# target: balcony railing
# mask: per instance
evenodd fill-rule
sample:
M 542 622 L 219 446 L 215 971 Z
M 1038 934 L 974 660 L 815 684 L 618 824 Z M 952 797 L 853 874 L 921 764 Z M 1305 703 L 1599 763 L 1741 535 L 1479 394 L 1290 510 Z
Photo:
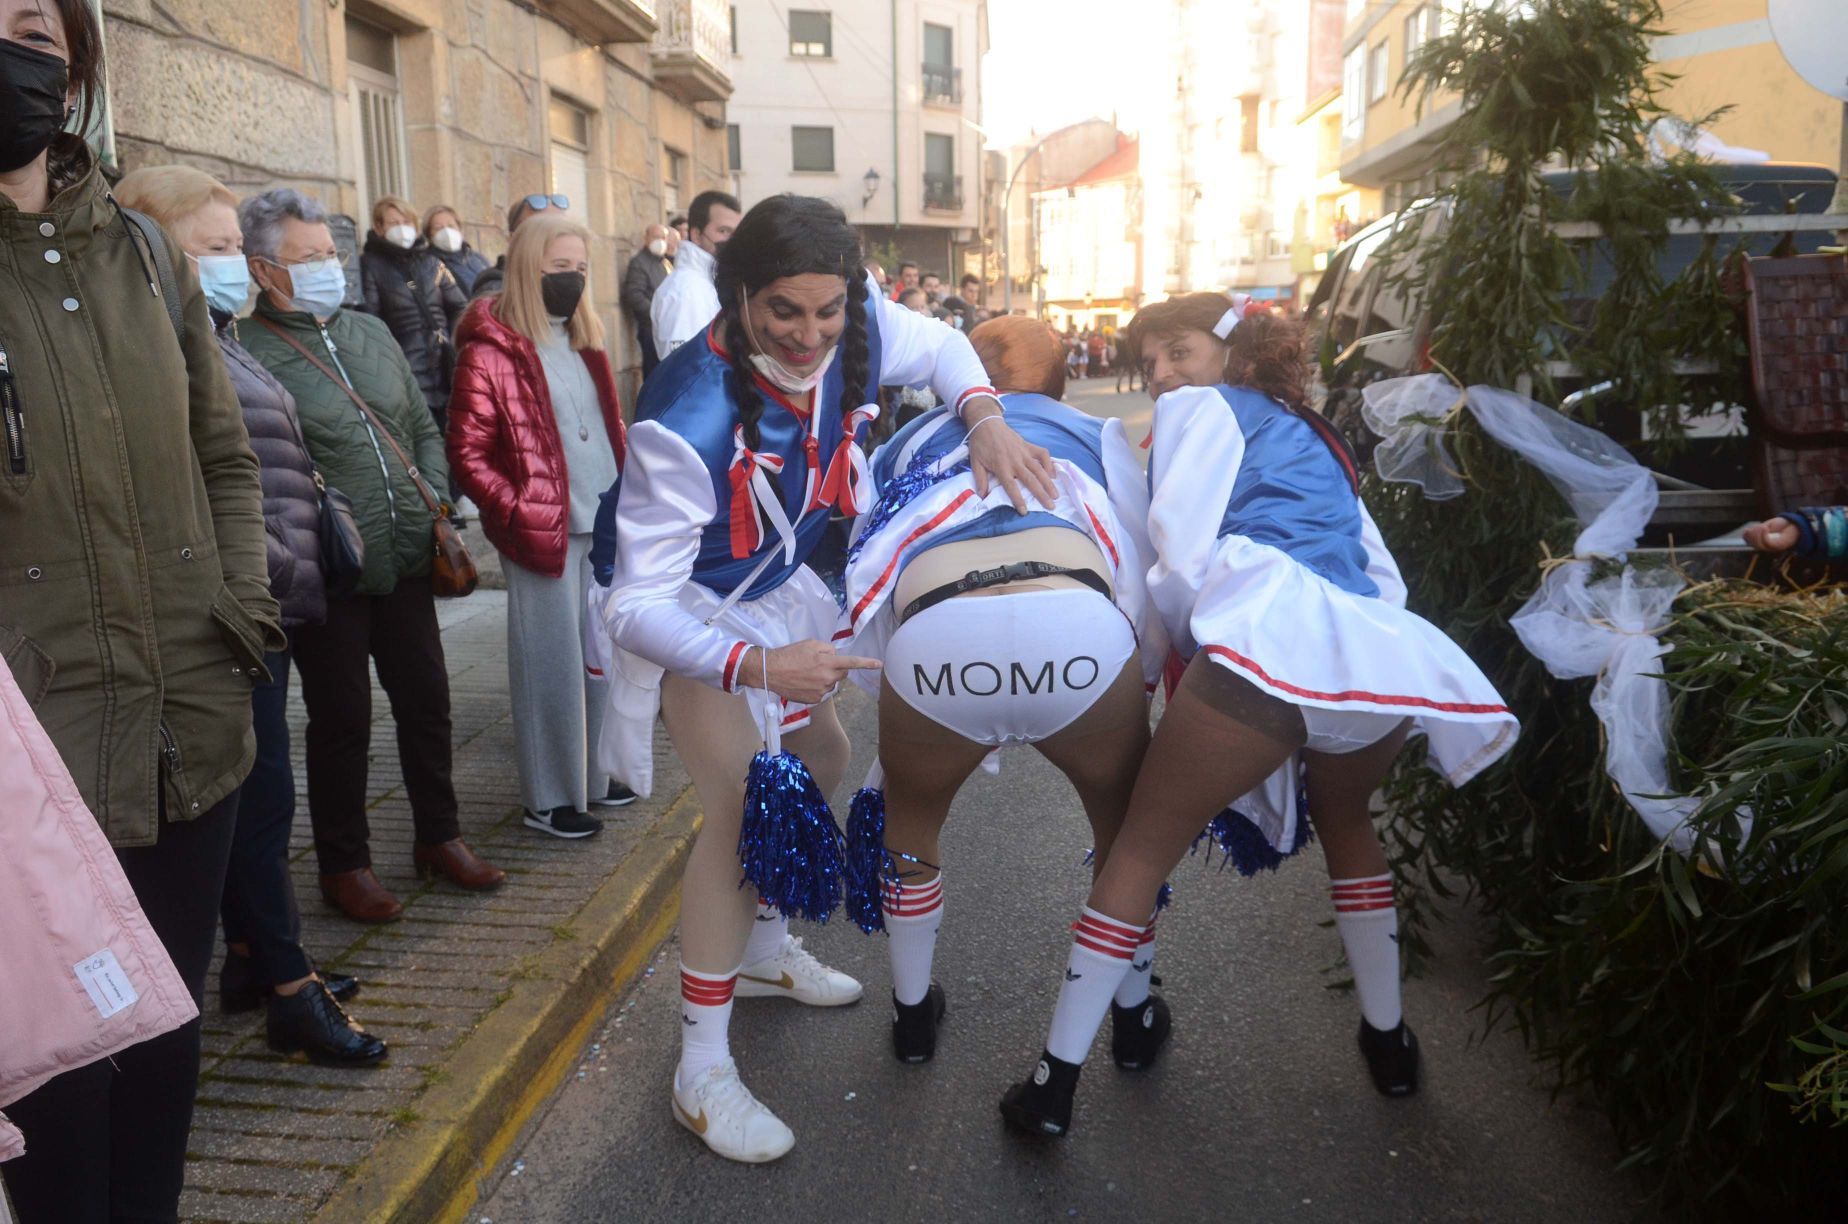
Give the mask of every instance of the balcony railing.
M 960 105 L 962 98 L 962 84 L 960 68 L 926 62 L 922 67 L 922 90 L 924 102 Z
M 729 72 L 729 7 L 726 0 L 658 0 L 660 27 L 651 48 L 657 82 L 687 102 L 726 100 L 733 93 Z
M 924 206 L 926 210 L 945 211 L 961 211 L 964 205 L 963 181 L 960 176 L 928 175 L 924 175 Z

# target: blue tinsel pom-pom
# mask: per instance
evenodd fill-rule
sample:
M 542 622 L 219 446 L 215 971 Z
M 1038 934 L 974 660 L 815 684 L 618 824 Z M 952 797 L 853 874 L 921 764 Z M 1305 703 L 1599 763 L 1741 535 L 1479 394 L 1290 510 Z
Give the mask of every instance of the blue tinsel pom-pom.
M 883 790 L 864 786 L 854 795 L 847 820 L 843 868 L 846 908 L 849 917 L 865 934 L 883 930 L 882 883 L 895 873 L 895 865 L 885 847 L 886 806 Z
M 762 898 L 785 915 L 825 923 L 841 902 L 841 835 L 829 807 L 805 764 L 791 753 L 758 752 L 749 767 L 738 851 L 744 871 L 744 881 L 757 889 Z
M 1232 808 L 1226 808 L 1214 818 L 1196 840 L 1190 854 L 1199 851 L 1202 842 L 1206 842 L 1208 860 L 1216 847 L 1222 855 L 1221 870 L 1230 865 L 1243 877 L 1252 877 L 1260 871 L 1276 871 L 1285 860 L 1301 851 L 1313 839 L 1309 821 L 1299 813 L 1294 842 L 1286 854 L 1273 847 L 1256 824 Z
M 867 514 L 866 520 L 848 553 L 848 564 L 856 560 L 868 541 L 875 535 L 907 504 L 929 488 L 942 481 L 971 470 L 967 462 L 958 463 L 942 471 L 935 471 L 931 462 L 920 456 L 905 471 L 887 484 L 874 506 Z

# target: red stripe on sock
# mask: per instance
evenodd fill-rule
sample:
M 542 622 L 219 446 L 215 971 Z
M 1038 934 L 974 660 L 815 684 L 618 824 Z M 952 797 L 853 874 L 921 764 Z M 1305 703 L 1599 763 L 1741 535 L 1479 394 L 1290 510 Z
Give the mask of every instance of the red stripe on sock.
M 1393 885 L 1390 881 L 1375 884 L 1357 885 L 1337 885 L 1331 887 L 1331 895 L 1338 897 L 1363 896 L 1375 895 L 1393 892 Z
M 1127 961 L 1133 958 L 1130 949 L 1111 944 L 1105 944 L 1092 941 L 1082 929 L 1074 937 L 1074 943 L 1078 946 L 1112 958 Z
M 1077 923 L 1094 925 L 1102 930 L 1113 931 L 1131 937 L 1139 936 L 1146 927 L 1119 921 L 1092 910 L 1087 909 L 1082 911 Z
M 1381 900 L 1345 902 L 1337 903 L 1335 907 L 1337 913 L 1351 913 L 1395 908 L 1395 902 L 1390 898 Z
M 734 993 L 736 974 L 719 980 L 696 976 L 682 969 L 681 978 L 681 992 L 684 1001 L 699 1006 L 721 1006 L 731 1001 Z
M 1141 932 L 1126 933 L 1100 927 L 1081 920 L 1072 927 L 1076 937 L 1082 940 L 1087 939 L 1115 950 L 1121 950 L 1126 956 L 1140 944 Z

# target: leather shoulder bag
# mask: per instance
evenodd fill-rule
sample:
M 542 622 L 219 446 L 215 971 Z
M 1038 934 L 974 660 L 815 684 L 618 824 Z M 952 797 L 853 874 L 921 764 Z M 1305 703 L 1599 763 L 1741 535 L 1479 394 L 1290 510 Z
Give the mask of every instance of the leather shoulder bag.
M 441 503 L 432 491 L 419 470 L 365 402 L 344 379 L 278 324 L 260 316 L 254 316 L 256 321 L 270 330 L 335 383 L 360 411 L 376 435 L 384 441 L 407 472 L 433 517 L 433 560 L 431 578 L 433 594 L 440 598 L 462 597 L 472 593 L 479 584 L 478 571 L 458 531 L 445 514 Z

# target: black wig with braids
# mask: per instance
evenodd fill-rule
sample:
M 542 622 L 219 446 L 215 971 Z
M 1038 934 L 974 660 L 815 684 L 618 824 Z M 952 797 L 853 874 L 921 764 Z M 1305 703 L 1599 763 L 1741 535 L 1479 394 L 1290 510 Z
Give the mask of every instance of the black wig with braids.
M 757 448 L 763 401 L 755 386 L 741 299 L 781 278 L 807 274 L 841 276 L 847 289 L 846 326 L 838 345 L 844 382 L 840 410 L 844 416 L 863 404 L 870 372 L 866 321 L 867 291 L 860 238 L 837 206 L 823 199 L 786 194 L 766 198 L 750 208 L 717 255 L 715 277 L 725 344 L 733 372 L 738 411 L 748 447 Z

